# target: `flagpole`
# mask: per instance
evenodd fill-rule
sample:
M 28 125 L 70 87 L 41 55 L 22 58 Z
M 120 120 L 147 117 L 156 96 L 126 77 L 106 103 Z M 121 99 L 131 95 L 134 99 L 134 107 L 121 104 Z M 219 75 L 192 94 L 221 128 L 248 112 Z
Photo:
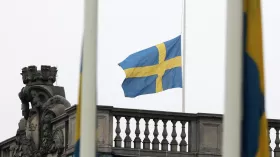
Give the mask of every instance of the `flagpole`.
M 182 19 L 183 23 L 182 30 L 182 35 L 181 39 L 182 47 L 183 66 L 182 73 L 183 71 L 182 82 L 182 88 L 183 86 L 182 91 L 182 112 L 185 112 L 186 101 L 185 101 L 186 85 L 185 87 L 186 83 L 185 84 L 186 76 L 186 34 L 185 36 L 186 28 L 186 0 L 182 0 L 183 2 L 183 15 Z
M 98 0 L 84 0 L 84 31 L 83 50 L 83 54 L 82 89 L 81 96 L 82 94 L 81 101 L 82 106 L 81 109 L 81 129 L 80 152 L 80 157 L 89 157 L 96 156 L 96 110 L 97 96 L 96 92 L 97 88 L 96 84 L 97 78 L 96 80 L 97 66 L 97 37 L 98 33 L 97 29 L 98 23 Z
M 225 105 L 223 121 L 223 136 L 222 157 L 237 157 L 241 155 L 240 151 L 241 143 L 241 117 L 242 107 L 241 109 L 242 101 L 242 55 L 242 39 L 243 11 L 243 0 L 227 0 L 227 19 L 226 26 L 227 27 L 226 34 L 226 65 L 225 98 Z

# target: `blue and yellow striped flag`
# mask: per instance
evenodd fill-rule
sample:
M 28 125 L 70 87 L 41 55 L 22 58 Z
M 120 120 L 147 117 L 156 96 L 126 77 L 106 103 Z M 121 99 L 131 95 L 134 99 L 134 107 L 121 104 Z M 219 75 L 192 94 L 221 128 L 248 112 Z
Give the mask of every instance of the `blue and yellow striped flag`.
M 75 144 L 74 157 L 79 157 L 80 155 L 80 133 L 81 117 L 81 96 L 82 92 L 81 94 L 82 84 L 82 73 L 83 57 L 83 51 L 81 56 L 80 71 L 80 75 L 79 86 L 79 90 L 78 103 L 76 111 L 76 115 L 75 132 Z
M 264 76 L 263 51 L 262 40 L 262 34 L 261 11 L 261 5 L 260 0 L 243 0 L 244 4 L 243 6 L 244 16 L 244 28 L 244 43 L 243 50 L 244 54 L 243 63 L 243 105 L 242 138 L 241 157 L 269 157 L 269 151 L 268 128 L 267 121 L 265 111 L 265 102 L 264 95 L 265 97 Z
M 149 48 L 143 50 L 135 53 L 129 56 L 123 61 L 118 65 L 125 71 L 126 77 L 122 84 L 123 91 L 126 97 L 136 97 L 140 95 L 155 93 L 163 91 L 168 89 L 175 88 L 182 88 L 182 79 L 181 56 L 181 36 L 178 37 Z

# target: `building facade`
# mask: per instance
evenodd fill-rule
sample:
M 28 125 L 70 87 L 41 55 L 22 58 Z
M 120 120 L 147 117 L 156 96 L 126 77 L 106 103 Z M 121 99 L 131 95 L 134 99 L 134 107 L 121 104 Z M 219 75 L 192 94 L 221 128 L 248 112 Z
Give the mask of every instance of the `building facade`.
M 108 106 L 97 106 L 97 128 L 98 138 L 97 136 L 98 155 L 105 157 L 138 156 L 149 157 L 153 156 L 162 157 L 216 157 L 221 156 L 222 136 L 222 115 L 200 113 L 196 114 L 142 110 L 119 108 Z M 75 121 L 76 105 L 72 105 L 67 101 L 63 87 L 55 86 L 53 84 L 56 80 L 57 68 L 49 66 L 42 66 L 39 71 L 36 66 L 30 66 L 22 69 L 22 79 L 25 86 L 20 91 L 18 97 L 21 101 L 22 117 L 19 121 L 17 130 L 15 136 L 0 143 L 0 157 L 73 157 L 75 138 Z M 280 121 L 271 119 L 269 122 L 269 129 L 275 130 L 275 142 L 272 142 L 273 152 L 271 147 L 272 156 L 280 157 L 280 141 L 279 137 Z

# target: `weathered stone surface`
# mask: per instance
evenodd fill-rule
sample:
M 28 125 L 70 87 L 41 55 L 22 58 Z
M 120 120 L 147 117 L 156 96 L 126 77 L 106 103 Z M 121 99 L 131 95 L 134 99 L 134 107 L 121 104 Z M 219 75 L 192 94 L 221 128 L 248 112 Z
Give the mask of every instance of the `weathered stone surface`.
M 26 125 L 26 135 L 27 139 L 32 139 L 35 144 L 35 148 L 38 149 L 39 147 L 40 142 L 39 133 L 40 132 L 39 127 L 40 124 L 39 115 L 37 114 L 30 116 L 29 118 Z
M 32 140 L 27 138 L 26 133 L 26 121 L 25 119 L 21 119 L 19 123 L 19 127 L 17 131 L 15 139 L 15 143 L 10 146 L 10 150 L 12 151 L 12 157 L 27 157 L 32 156 L 36 148 L 35 149 L 35 144 Z
M 56 76 L 57 70 L 55 67 L 47 66 L 41 66 L 41 70 L 37 70 L 37 66 L 30 66 L 22 69 L 22 76 L 23 82 L 26 86 L 22 88 L 19 94 L 19 97 L 22 103 L 21 107 L 22 111 L 23 118 L 20 122 L 18 131 L 16 135 L 16 140 L 15 144 L 11 146 L 12 156 L 15 157 L 53 157 L 51 156 L 59 157 L 63 152 L 64 146 L 64 132 L 61 128 L 57 128 L 54 130 L 51 122 L 55 118 L 65 113 L 66 108 L 70 107 L 70 103 L 65 99 L 65 95 L 63 87 L 53 86 L 53 84 L 56 80 Z M 31 105 L 31 108 L 28 107 Z
M 27 86 L 34 85 L 41 85 L 39 84 L 48 85 L 53 85 L 53 84 L 56 80 L 57 69 L 56 67 L 46 66 L 48 65 L 43 65 L 41 66 L 41 70 L 37 70 L 37 67 L 33 65 L 31 66 L 30 66 L 22 68 L 22 74 L 21 72 L 23 83 L 27 85 Z

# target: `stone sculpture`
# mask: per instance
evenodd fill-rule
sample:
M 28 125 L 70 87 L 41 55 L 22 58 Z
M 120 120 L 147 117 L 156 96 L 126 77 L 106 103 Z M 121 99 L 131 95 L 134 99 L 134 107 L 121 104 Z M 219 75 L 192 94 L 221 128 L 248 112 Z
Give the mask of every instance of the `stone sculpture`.
M 55 86 L 53 84 L 56 80 L 57 71 L 56 67 L 46 66 L 41 66 L 41 70 L 37 70 L 36 66 L 23 67 L 21 75 L 23 82 L 25 85 L 19 93 L 19 97 L 21 101 L 22 118 L 19 123 L 19 127 L 17 131 L 15 144 L 10 147 L 13 157 L 59 157 L 63 153 L 64 147 L 64 135 L 62 129 L 57 129 L 53 130 L 52 124 L 52 120 L 58 116 L 64 114 L 66 108 L 70 107 L 70 103 L 65 99 L 65 93 L 63 87 Z

